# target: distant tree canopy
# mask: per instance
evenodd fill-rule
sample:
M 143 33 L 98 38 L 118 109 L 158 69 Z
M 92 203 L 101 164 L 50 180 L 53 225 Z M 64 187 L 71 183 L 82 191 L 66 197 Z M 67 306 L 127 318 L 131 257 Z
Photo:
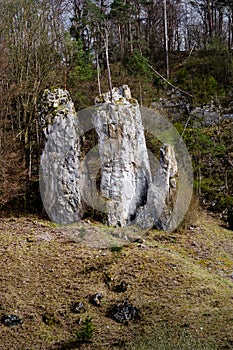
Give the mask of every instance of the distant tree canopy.
M 90 50 L 92 47 L 101 51 L 101 39 L 99 31 L 109 22 L 111 48 L 118 48 L 112 58 L 116 60 L 123 59 L 125 54 L 132 53 L 135 49 L 140 50 L 153 57 L 155 53 L 164 49 L 164 0 L 115 0 L 111 1 L 79 0 L 72 0 L 72 13 L 74 14 L 72 18 L 71 35 L 77 39 L 82 40 L 84 49 Z M 171 51 L 178 50 L 189 50 L 194 46 L 199 49 L 206 48 L 214 40 L 220 41 L 231 47 L 233 38 L 232 35 L 233 1 L 229 0 L 198 0 L 194 1 L 166 0 L 168 27 L 169 48 Z

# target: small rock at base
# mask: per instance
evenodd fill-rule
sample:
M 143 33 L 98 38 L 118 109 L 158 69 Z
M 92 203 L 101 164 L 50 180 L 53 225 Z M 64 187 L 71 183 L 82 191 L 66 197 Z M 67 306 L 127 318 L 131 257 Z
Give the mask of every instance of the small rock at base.
M 103 295 L 101 293 L 97 293 L 95 294 L 90 297 L 90 301 L 93 305 L 98 306 L 100 306 L 101 302 L 102 298 L 103 300 Z
M 126 299 L 119 303 L 114 305 L 110 311 L 110 316 L 116 321 L 120 323 L 126 323 L 130 320 L 131 320 L 135 319 L 139 317 L 139 311 L 136 307 L 129 303 L 127 297 Z
M 23 323 L 21 319 L 18 316 L 14 315 L 6 315 L 8 316 L 3 316 L 2 319 L 2 323 L 6 326 L 10 327 L 20 325 Z
M 85 312 L 85 309 L 82 301 L 74 303 L 73 307 L 72 308 L 72 312 L 75 313 L 81 313 Z
M 123 293 L 127 291 L 128 285 L 125 281 L 122 281 L 120 284 L 115 286 L 114 291 L 119 293 Z

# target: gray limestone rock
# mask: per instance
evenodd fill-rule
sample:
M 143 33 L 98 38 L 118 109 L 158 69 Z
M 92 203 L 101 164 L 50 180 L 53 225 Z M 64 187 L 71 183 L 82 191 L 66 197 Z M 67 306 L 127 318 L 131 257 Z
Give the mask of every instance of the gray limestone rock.
M 126 84 L 121 87 L 112 89 L 112 94 L 107 93 L 96 98 L 94 107 L 77 116 L 73 103 L 68 92 L 61 89 L 45 90 L 41 104 L 40 120 L 45 136 L 45 146 L 41 157 L 40 178 L 40 186 L 42 199 L 46 210 L 51 220 L 61 224 L 67 224 L 78 221 L 82 217 L 83 209 L 83 202 L 88 204 L 96 202 L 92 207 L 105 213 L 107 226 L 125 226 L 136 222 L 142 227 L 156 227 L 163 230 L 168 230 L 175 225 L 171 219 L 177 196 L 177 179 L 178 169 L 174 150 L 172 146 L 165 143 L 161 149 L 159 167 L 152 175 L 145 138 L 140 107 L 136 99 L 132 99 L 130 89 Z M 84 133 L 94 127 L 98 137 L 98 152 L 90 151 L 81 158 L 80 143 L 81 129 L 80 124 Z M 96 187 L 96 175 L 100 167 L 100 184 L 99 193 Z M 84 126 L 88 119 L 90 117 L 91 122 Z
M 162 210 L 161 215 L 158 217 L 155 216 L 155 221 L 154 226 L 162 230 L 170 230 L 170 221 L 175 204 L 178 190 L 177 183 L 178 168 L 176 159 L 174 149 L 170 144 L 166 144 L 160 150 L 161 154 L 160 159 L 160 168 L 158 172 L 155 177 L 155 186 L 157 190 L 160 195 L 160 201 L 157 201 L 157 208 L 159 205 Z
M 172 146 L 166 143 L 160 150 L 160 166 L 156 173 L 153 177 L 153 181 L 149 184 L 147 201 L 145 205 L 138 210 L 137 215 L 136 222 L 144 228 L 149 227 L 155 227 L 162 230 L 169 230 L 171 226 L 170 220 L 174 206 L 176 201 L 177 191 L 177 183 L 176 178 L 178 171 L 176 159 L 174 150 Z
M 74 105 L 69 94 L 66 90 L 58 89 L 51 90 L 47 89 L 44 92 L 41 104 L 40 120 L 42 125 L 45 137 L 45 146 L 41 157 L 40 176 L 40 191 L 45 209 L 51 220 L 57 223 L 66 224 L 79 220 L 81 215 L 82 209 L 80 190 L 80 142 L 79 137 L 80 133 L 79 122 L 76 115 Z
M 191 111 L 190 113 L 190 117 L 194 120 L 194 125 L 202 127 L 202 126 L 207 127 L 212 126 L 219 125 L 220 121 L 222 118 L 222 114 L 223 112 L 221 106 L 216 106 L 213 101 L 210 101 L 210 103 L 206 105 L 194 107 Z
M 172 88 L 167 91 L 167 96 L 163 97 L 158 100 L 151 103 L 151 108 L 160 113 L 169 116 L 169 119 L 175 121 L 179 121 L 180 119 L 180 115 L 185 116 L 189 114 L 190 108 L 190 102 L 188 97 L 183 94 L 179 91 L 173 88 Z
M 133 222 L 135 218 L 137 208 L 146 203 L 148 186 L 151 181 L 151 176 L 148 155 L 144 135 L 144 131 L 142 123 L 140 109 L 137 101 L 132 99 L 129 88 L 125 86 L 119 89 L 115 88 L 112 90 L 114 100 L 110 101 L 110 94 L 103 95 L 96 101 L 97 105 L 101 101 L 93 117 L 94 124 L 99 140 L 99 150 L 101 165 L 101 181 L 100 188 L 101 196 L 106 200 L 107 206 L 107 224 L 114 226 L 124 226 Z

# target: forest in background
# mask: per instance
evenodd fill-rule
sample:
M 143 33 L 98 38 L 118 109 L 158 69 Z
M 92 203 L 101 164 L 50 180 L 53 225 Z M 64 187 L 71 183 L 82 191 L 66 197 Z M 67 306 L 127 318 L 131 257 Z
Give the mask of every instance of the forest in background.
M 154 69 L 171 82 L 189 94 L 189 103 L 195 106 L 205 104 L 212 100 L 216 105 L 229 106 L 232 100 L 232 88 L 233 66 L 232 55 L 233 33 L 233 4 L 231 0 L 166 1 L 128 0 L 99 1 L 89 0 L 2 0 L 0 4 L 0 107 L 0 209 L 4 213 L 14 210 L 34 211 L 41 203 L 38 187 L 40 154 L 43 146 L 43 141 L 38 120 L 38 107 L 44 88 L 65 87 L 71 94 L 77 110 L 90 106 L 100 91 L 105 92 L 109 90 L 108 63 L 106 52 L 109 57 L 112 86 L 128 84 L 134 96 L 146 106 L 166 95 L 170 86 L 156 74 Z M 191 120 L 187 126 L 184 137 L 193 160 L 196 192 L 209 207 L 223 213 L 231 213 L 233 209 L 233 171 L 232 120 L 225 120 L 215 127 L 194 127 Z M 175 125 L 182 133 L 188 117 L 181 116 Z M 153 140 L 148 140 L 148 144 L 153 148 Z M 98 86 L 98 71 L 100 75 L 100 86 Z

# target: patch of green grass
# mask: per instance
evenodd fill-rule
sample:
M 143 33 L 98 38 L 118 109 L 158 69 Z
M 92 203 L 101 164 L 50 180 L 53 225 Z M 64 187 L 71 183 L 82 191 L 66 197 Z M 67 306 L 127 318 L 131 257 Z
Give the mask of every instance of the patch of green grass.
M 94 335 L 95 330 L 95 326 L 92 321 L 91 317 L 86 317 L 83 324 L 82 329 L 78 332 L 76 334 L 77 338 L 81 341 L 83 342 L 87 342 L 91 341 Z
M 217 346 L 213 344 L 206 341 L 202 341 L 196 338 L 183 329 L 182 328 L 178 329 L 166 323 L 156 325 L 156 328 L 153 328 L 146 332 L 138 336 L 132 343 L 125 347 L 125 350 L 218 350 Z
M 86 229 L 83 227 L 79 229 L 79 237 L 83 239 L 86 234 Z
M 47 220 L 34 220 L 34 223 L 37 224 L 41 225 L 43 227 L 54 228 L 58 228 L 60 225 L 54 222 Z
M 122 250 L 123 248 L 124 247 L 115 245 L 110 247 L 111 252 L 113 252 L 120 253 Z

